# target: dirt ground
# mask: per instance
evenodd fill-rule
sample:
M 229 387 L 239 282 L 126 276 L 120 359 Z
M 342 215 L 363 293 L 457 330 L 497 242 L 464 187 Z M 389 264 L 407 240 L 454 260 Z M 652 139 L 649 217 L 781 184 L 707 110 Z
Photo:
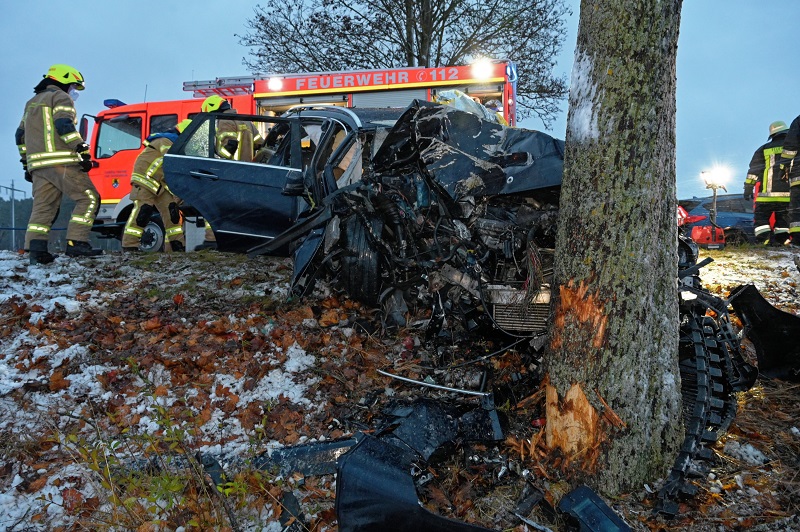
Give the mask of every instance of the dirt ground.
M 198 515 L 214 514 L 206 506 L 226 507 L 205 520 L 213 529 L 264 530 L 289 514 L 290 501 L 297 500 L 303 516 L 288 520 L 298 530 L 336 530 L 335 477 L 331 474 L 262 476 L 253 474 L 253 461 L 270 449 L 347 437 L 359 432 L 374 433 L 389 407 L 426 397 L 462 409 L 480 406 L 475 399 L 390 378 L 387 373 L 455 388 L 478 389 L 487 373 L 498 390 L 494 398 L 505 424 L 505 440 L 494 444 L 457 441 L 416 473 L 417 487 L 423 506 L 443 516 L 498 530 L 570 529 L 551 506 L 570 488 L 541 440 L 543 397 L 535 380 L 537 361 L 528 354 L 504 349 L 490 338 L 439 352 L 428 352 L 421 332 L 413 327 L 386 335 L 381 333 L 375 312 L 323 287 L 313 298 L 301 301 L 287 299 L 291 263 L 288 259 L 261 257 L 254 259 L 213 252 L 169 256 L 112 254 L 83 263 L 59 259 L 44 278 L 30 275 L 24 257 L 5 258 L 10 270 L 3 290 L 19 292 L 3 303 L 0 318 L 3 363 L 26 373 L 1 394 L 4 423 L 0 424 L 0 503 L 29 504 L 30 510 L 13 521 L 0 521 L 7 530 L 112 530 L 108 516 L 117 516 L 117 530 L 192 530 Z M 681 503 L 679 516 L 670 520 L 652 515 L 661 478 L 607 503 L 635 530 L 800 530 L 800 384 L 760 379 L 752 389 L 738 395 L 739 410 L 729 432 L 715 444 L 713 461 L 695 464 L 698 495 Z M 122 514 L 103 483 L 102 470 L 92 469 L 91 453 L 76 452 L 145 434 L 154 447 L 216 454 L 232 483 L 229 504 L 183 487 L 181 507 L 159 508 L 160 524 L 155 529 L 142 493 Z M 724 297 L 733 286 L 752 281 L 773 305 L 798 315 L 797 282 L 800 278 L 788 252 L 733 248 L 709 253 L 716 261 L 700 273 L 711 292 Z M 251 395 L 265 383 L 288 377 L 293 345 L 314 356 L 307 369 L 291 378 L 305 384 L 301 396 L 289 391 L 266 400 Z M 87 366 L 96 367 L 91 386 L 74 391 Z M 519 502 L 531 501 L 532 487 L 544 494 L 544 500 L 527 508 Z M 177 444 L 167 438 L 178 426 L 183 436 Z M 58 365 L 41 352 L 61 353 Z M 245 493 L 231 506 L 236 487 Z M 158 421 L 145 429 L 145 418 Z M 480 364 L 461 362 L 483 357 Z

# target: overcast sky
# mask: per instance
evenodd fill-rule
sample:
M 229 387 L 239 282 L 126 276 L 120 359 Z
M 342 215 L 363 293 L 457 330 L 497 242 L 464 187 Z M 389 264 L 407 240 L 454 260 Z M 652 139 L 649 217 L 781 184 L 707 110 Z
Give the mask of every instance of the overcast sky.
M 30 185 L 24 181 L 13 137 L 26 101 L 51 63 L 67 63 L 82 71 L 87 84 L 76 105 L 79 114 L 94 114 L 103 109 L 102 100 L 113 97 L 128 103 L 189 97 L 182 89 L 182 82 L 248 74 L 241 61 L 250 51 L 239 44 L 236 34 L 245 33 L 245 20 L 253 15 L 254 2 L 238 0 L 223 3 L 198 0 L 183 5 L 124 0 L 33 0 L 26 2 L 6 2 L 0 21 L 0 59 L 9 109 L 0 129 L 0 185 L 19 188 L 30 196 Z M 716 164 L 727 164 L 733 172 L 727 190 L 740 193 L 748 164 L 755 149 L 767 140 L 768 124 L 776 120 L 790 121 L 800 113 L 800 61 L 793 46 L 796 21 L 800 20 L 800 3 L 796 0 L 691 0 L 684 2 L 678 52 L 677 115 L 677 177 L 679 198 L 710 195 L 699 179 L 700 172 Z M 578 23 L 579 0 L 566 0 L 576 13 L 567 20 L 568 32 L 557 70 L 570 78 Z M 520 126 L 543 130 L 562 140 L 566 133 L 566 101 L 559 116 L 549 131 L 537 120 L 525 120 Z M 10 198 L 8 190 L 0 188 L 0 197 Z

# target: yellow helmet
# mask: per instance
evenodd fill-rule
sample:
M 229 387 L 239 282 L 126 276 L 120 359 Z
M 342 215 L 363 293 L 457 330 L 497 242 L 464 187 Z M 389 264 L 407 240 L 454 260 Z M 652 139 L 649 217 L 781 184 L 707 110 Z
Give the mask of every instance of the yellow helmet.
M 201 107 L 201 112 L 212 112 L 220 110 L 224 110 L 231 107 L 225 99 L 218 95 L 211 95 L 204 100 Z
M 183 132 L 186 128 L 190 124 L 192 120 L 190 119 L 184 119 L 184 120 L 180 122 L 176 125 L 176 129 L 177 129 L 179 133 L 183 133 Z
M 65 85 L 75 84 L 78 90 L 84 90 L 84 79 L 81 73 L 73 67 L 63 64 L 54 64 L 49 69 L 47 74 L 43 76 L 54 80 Z

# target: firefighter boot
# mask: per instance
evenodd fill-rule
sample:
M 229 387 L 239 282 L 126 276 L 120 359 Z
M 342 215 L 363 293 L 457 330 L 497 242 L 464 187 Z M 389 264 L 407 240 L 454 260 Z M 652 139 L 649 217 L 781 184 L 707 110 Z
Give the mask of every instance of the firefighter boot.
M 67 244 L 66 255 L 73 257 L 89 257 L 98 256 L 103 254 L 103 250 L 92 248 L 88 242 L 69 240 Z
M 48 264 L 54 261 L 57 256 L 48 252 L 48 240 L 31 240 L 30 244 L 29 255 L 30 265 L 44 264 Z
M 177 241 L 174 241 L 169 243 L 173 252 L 185 252 L 185 248 L 183 244 L 182 243 Z
M 783 247 L 786 242 L 787 238 L 787 233 L 776 233 L 772 232 L 768 244 L 771 247 Z

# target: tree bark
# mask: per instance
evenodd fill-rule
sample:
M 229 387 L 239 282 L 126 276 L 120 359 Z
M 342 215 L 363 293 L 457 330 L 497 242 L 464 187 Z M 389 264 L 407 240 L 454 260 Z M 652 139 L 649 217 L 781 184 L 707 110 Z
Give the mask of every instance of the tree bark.
M 666 474 L 682 435 L 678 357 L 678 326 L 675 173 L 675 69 L 681 0 L 583 0 L 571 86 L 555 265 L 554 321 L 545 360 L 546 386 L 547 444 L 562 453 L 576 482 L 585 482 L 610 496 Z

